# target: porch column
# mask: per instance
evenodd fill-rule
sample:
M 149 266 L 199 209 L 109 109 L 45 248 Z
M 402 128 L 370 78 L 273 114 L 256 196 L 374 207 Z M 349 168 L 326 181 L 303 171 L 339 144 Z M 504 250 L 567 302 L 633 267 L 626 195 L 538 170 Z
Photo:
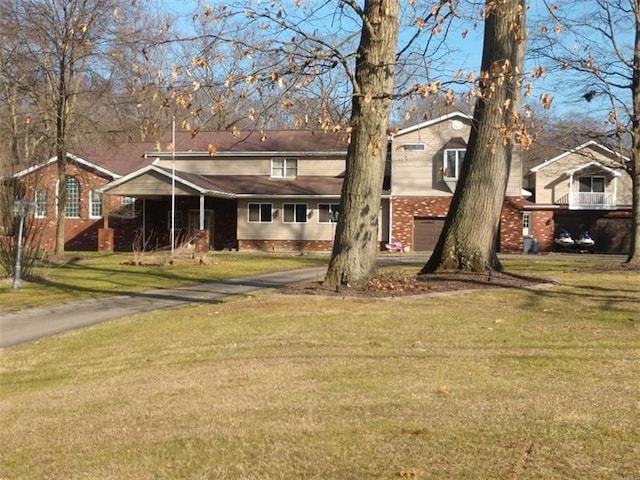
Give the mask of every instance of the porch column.
M 142 203 L 142 234 L 143 246 L 145 246 L 147 241 L 146 234 L 146 199 L 143 198 Z
M 613 182 L 613 201 L 612 206 L 618 205 L 617 204 L 617 180 L 618 176 L 616 175 L 614 175 Z
M 209 251 L 210 240 L 209 235 L 209 230 L 205 230 L 205 197 L 203 193 L 200 196 L 199 226 L 199 230 L 195 234 L 195 251 L 198 253 L 204 253 Z
M 204 194 L 200 194 L 200 205 L 199 226 L 199 230 L 204 230 L 205 226 L 205 199 Z
M 573 171 L 570 175 L 569 190 L 568 201 L 568 205 L 570 206 L 574 203 L 573 200 L 573 185 L 574 175 Z

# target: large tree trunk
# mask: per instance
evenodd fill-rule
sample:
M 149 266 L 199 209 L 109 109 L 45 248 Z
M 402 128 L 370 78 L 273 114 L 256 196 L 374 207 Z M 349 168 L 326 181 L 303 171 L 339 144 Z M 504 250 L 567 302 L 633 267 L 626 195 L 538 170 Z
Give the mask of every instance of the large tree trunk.
M 351 142 L 348 148 L 345 177 L 342 189 L 341 204 L 332 255 L 324 284 L 336 286 L 343 284 L 355 285 L 365 283 L 377 270 L 378 230 L 384 169 L 387 151 L 387 131 L 392 100 L 395 60 L 399 22 L 399 6 L 397 0 L 367 0 L 361 13 L 363 25 L 356 66 L 351 118 Z
M 632 122 L 632 143 L 630 173 L 632 178 L 632 224 L 631 249 L 627 261 L 629 263 L 640 263 L 640 0 L 635 0 L 635 31 L 634 60 L 632 78 L 632 99 L 633 103 Z
M 514 133 L 520 122 L 518 111 L 525 38 L 524 28 L 525 16 L 524 0 L 505 0 L 501 2 L 486 0 L 486 13 L 479 96 L 475 106 L 473 124 L 462 169 L 442 233 L 431 257 L 423 268 L 421 273 L 431 273 L 438 270 L 455 269 L 482 271 L 489 269 L 503 270 L 496 252 L 496 242 L 510 168 Z
M 57 157 L 58 183 L 57 213 L 56 224 L 56 242 L 55 247 L 56 255 L 60 255 L 64 254 L 65 248 L 65 216 L 67 200 L 66 175 L 67 158 L 66 149 L 66 123 L 68 114 L 67 109 L 67 64 L 66 55 L 63 54 L 59 62 L 58 85 L 56 104 L 56 125 L 55 152 Z

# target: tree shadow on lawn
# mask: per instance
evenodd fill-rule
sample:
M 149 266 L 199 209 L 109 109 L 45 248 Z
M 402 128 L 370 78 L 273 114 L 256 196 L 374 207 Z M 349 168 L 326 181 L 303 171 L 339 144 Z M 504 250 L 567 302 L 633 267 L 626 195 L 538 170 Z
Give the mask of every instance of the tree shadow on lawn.
M 357 286 L 341 286 L 337 288 L 329 288 L 320 281 L 311 281 L 284 287 L 281 291 L 286 294 L 301 294 L 371 298 L 400 297 L 436 293 L 450 293 L 471 290 L 501 288 L 509 288 L 528 289 L 554 285 L 554 280 L 501 272 L 492 272 L 482 273 L 463 271 L 448 271 L 430 274 L 412 275 L 403 275 L 382 272 L 373 277 L 365 285 Z
M 527 308 L 540 308 L 540 302 L 545 298 L 558 298 L 568 303 L 589 302 L 593 305 L 597 304 L 598 309 L 605 312 L 617 312 L 630 315 L 631 319 L 639 320 L 640 310 L 640 265 L 625 263 L 608 263 L 593 265 L 582 268 L 576 268 L 571 271 L 585 279 L 582 284 L 579 280 L 561 282 L 561 285 L 567 288 L 536 291 L 528 298 Z M 638 280 L 634 283 L 625 283 L 624 288 L 608 286 L 603 280 L 597 281 L 602 274 L 615 275 L 629 274 L 636 275 Z
M 463 271 L 450 271 L 432 274 L 404 276 L 390 273 L 381 273 L 373 277 L 365 286 L 344 286 L 337 288 L 324 287 L 321 281 L 311 281 L 284 287 L 281 291 L 286 294 L 321 295 L 327 296 L 363 298 L 386 298 L 436 294 L 459 293 L 472 290 L 501 288 L 525 290 L 531 293 L 526 298 L 525 307 L 531 309 L 544 308 L 540 305 L 544 299 L 559 298 L 568 303 L 574 303 L 588 295 L 591 302 L 597 302 L 599 310 L 610 312 L 614 311 L 637 316 L 639 305 L 636 299 L 640 297 L 640 283 L 624 290 L 600 285 L 589 285 L 577 283 L 559 283 L 551 279 L 502 272 L 478 273 Z M 632 266 L 617 263 L 592 266 L 577 270 L 578 274 L 593 275 L 600 273 L 609 273 L 640 272 L 640 266 Z M 567 287 L 572 290 L 551 288 L 559 285 Z
M 159 265 L 141 267 L 124 265 L 120 268 L 93 265 L 78 257 L 71 257 L 67 262 L 44 264 L 45 268 L 64 268 L 68 271 L 62 275 L 34 275 L 24 276 L 23 279 L 31 283 L 45 286 L 63 292 L 80 292 L 98 295 L 109 295 L 132 294 L 140 291 L 141 287 L 148 290 L 156 288 L 170 288 L 171 284 L 178 285 L 187 285 L 217 281 L 216 274 L 209 269 L 203 269 L 201 273 L 197 273 L 198 264 L 188 265 L 192 268 L 188 274 L 182 274 L 171 265 L 163 266 Z M 99 283 L 111 286 L 100 288 L 95 285 Z M 93 285 L 89 286 L 93 280 Z

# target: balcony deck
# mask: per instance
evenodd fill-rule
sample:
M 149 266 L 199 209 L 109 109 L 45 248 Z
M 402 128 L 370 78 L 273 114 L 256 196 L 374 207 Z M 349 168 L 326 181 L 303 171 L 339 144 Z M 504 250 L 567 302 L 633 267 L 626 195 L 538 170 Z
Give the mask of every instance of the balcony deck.
M 599 210 L 616 209 L 616 194 L 609 192 L 570 192 L 570 193 L 560 198 L 555 204 L 566 206 L 570 209 L 579 210 Z

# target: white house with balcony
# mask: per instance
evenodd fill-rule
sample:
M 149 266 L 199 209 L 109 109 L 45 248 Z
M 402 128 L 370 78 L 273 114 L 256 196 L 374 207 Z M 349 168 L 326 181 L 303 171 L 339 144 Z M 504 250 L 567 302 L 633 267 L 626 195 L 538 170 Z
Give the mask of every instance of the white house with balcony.
M 576 237 L 587 230 L 596 241 L 596 251 L 615 253 L 624 253 L 628 248 L 630 229 L 630 216 L 632 200 L 631 178 L 624 170 L 624 165 L 630 160 L 593 140 L 533 167 L 528 173 L 528 189 L 533 192 L 533 201 L 526 206 L 529 211 L 529 229 L 528 234 L 537 239 L 543 250 L 552 248 L 554 235 L 564 229 Z

